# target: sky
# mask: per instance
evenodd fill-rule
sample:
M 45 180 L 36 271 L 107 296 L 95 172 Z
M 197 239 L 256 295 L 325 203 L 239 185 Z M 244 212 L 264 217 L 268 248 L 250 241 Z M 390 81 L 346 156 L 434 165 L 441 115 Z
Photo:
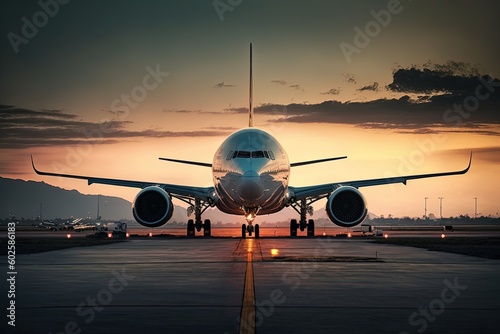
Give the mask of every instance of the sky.
M 211 162 L 216 149 L 229 134 L 247 125 L 249 43 L 253 43 L 255 125 L 276 137 L 287 151 L 291 162 L 347 155 L 348 159 L 292 169 L 290 185 L 299 186 L 390 176 L 458 170 L 465 168 L 473 150 L 472 168 L 466 175 L 411 181 L 407 184 L 362 188 L 370 212 L 379 215 L 422 217 L 427 196 L 427 211 L 439 216 L 439 197 L 443 197 L 443 216 L 474 215 L 475 197 L 480 215 L 498 215 L 500 148 L 500 60 L 498 19 L 500 7 L 499 1 L 290 1 L 239 0 L 143 1 L 81 1 L 76 0 L 6 1 L 0 4 L 0 173 L 2 177 L 39 181 L 88 194 L 107 194 L 133 200 L 138 190 L 101 185 L 88 186 L 85 181 L 37 176 L 31 169 L 30 154 L 40 170 L 75 174 L 201 186 L 212 186 L 211 170 L 203 167 L 182 165 L 157 160 L 161 157 Z M 315 207 L 325 207 L 322 200 Z

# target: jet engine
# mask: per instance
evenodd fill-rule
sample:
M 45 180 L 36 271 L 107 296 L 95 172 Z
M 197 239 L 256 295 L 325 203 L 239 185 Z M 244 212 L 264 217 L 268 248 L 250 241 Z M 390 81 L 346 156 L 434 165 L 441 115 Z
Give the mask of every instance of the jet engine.
M 337 189 L 329 196 L 326 207 L 326 211 L 331 221 L 342 227 L 353 227 L 361 223 L 367 215 L 367 208 L 365 200 L 361 193 L 356 188 L 349 186 L 342 186 Z
M 141 190 L 136 197 L 133 203 L 132 208 L 133 216 L 138 223 L 146 227 L 156 227 L 164 225 L 172 216 L 173 212 L 173 205 L 170 196 L 161 188 L 157 186 L 150 186 Z

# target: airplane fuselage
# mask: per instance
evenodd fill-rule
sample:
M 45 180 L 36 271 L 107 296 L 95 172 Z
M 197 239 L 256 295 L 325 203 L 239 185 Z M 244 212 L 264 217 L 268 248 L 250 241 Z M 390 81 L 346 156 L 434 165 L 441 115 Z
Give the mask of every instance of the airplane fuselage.
M 288 157 L 285 151 L 275 138 L 266 132 L 255 128 L 245 128 L 232 134 L 221 144 L 214 157 L 212 166 L 214 186 L 218 197 L 217 207 L 222 211 L 229 214 L 245 215 L 248 221 L 252 221 L 256 214 L 271 214 L 279 211 L 284 207 L 288 195 L 287 191 L 290 173 L 290 165 Z

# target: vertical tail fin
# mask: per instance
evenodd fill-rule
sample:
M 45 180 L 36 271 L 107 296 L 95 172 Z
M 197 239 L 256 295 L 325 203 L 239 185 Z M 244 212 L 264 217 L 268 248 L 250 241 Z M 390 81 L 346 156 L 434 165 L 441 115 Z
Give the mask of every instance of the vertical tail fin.
M 253 100 L 253 80 L 252 61 L 252 43 L 250 43 L 250 64 L 249 93 L 249 127 L 253 127 L 253 108 L 252 104 Z

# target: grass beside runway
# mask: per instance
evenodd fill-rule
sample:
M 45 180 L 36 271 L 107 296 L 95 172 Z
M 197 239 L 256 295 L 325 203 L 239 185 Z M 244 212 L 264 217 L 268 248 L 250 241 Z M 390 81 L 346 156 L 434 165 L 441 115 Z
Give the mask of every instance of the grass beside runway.
M 420 237 L 416 238 L 406 237 L 398 237 L 396 238 L 388 238 L 374 239 L 372 243 L 387 244 L 424 248 L 433 251 L 437 251 L 453 253 L 492 259 L 500 259 L 500 237 L 459 237 L 435 238 Z
M 104 239 L 82 238 L 72 238 L 66 239 L 60 238 L 18 238 L 16 241 L 16 254 L 31 254 L 51 251 L 69 248 L 102 245 L 125 241 L 124 239 L 102 238 Z M 7 238 L 2 238 L 0 241 L 0 255 L 7 255 Z

